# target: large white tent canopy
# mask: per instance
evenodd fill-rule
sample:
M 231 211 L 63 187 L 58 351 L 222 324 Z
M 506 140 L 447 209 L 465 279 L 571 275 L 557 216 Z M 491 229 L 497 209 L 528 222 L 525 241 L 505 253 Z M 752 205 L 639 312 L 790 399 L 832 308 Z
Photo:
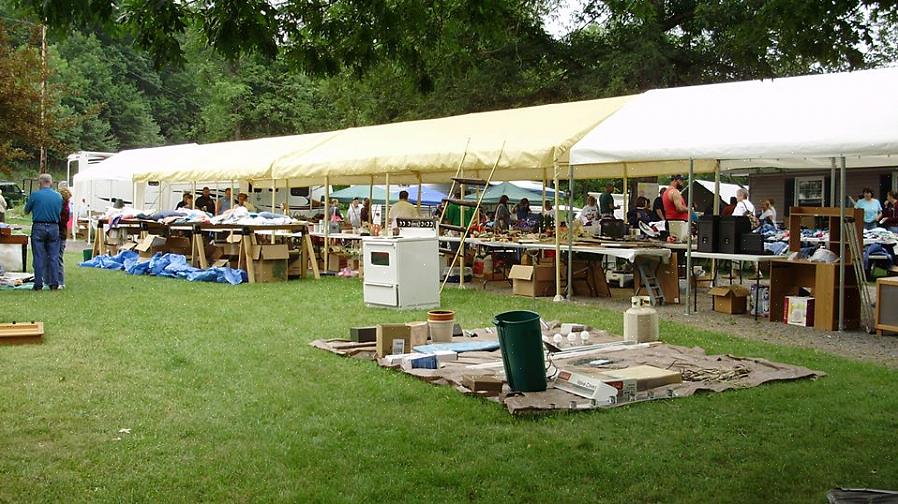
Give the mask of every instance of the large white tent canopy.
M 579 168 L 606 164 L 623 163 L 648 170 L 653 166 L 686 161 L 719 161 L 722 170 L 754 167 L 829 168 L 831 159 L 844 157 L 848 167 L 878 166 L 895 164 L 898 142 L 898 67 L 873 70 L 653 90 L 640 95 L 590 132 L 571 149 L 571 163 Z
M 161 154 L 158 163 L 144 164 L 134 172 L 134 180 L 142 182 L 149 181 L 185 182 L 248 180 L 271 179 L 271 164 L 280 157 L 308 152 L 334 136 L 339 132 L 310 133 L 309 134 L 275 137 L 197 145 L 192 149 Z
M 82 169 L 73 177 L 73 184 L 102 180 L 104 181 L 113 180 L 131 182 L 135 180 L 135 173 L 165 165 L 198 147 L 196 143 L 126 150 L 120 152 L 99 163 L 94 164 Z

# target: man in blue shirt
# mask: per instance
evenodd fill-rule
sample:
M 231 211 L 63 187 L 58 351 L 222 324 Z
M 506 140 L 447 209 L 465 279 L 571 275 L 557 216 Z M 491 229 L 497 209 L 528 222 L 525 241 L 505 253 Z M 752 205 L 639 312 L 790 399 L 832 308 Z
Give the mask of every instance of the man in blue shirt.
M 40 189 L 30 194 L 25 206 L 25 213 L 32 213 L 32 231 L 31 238 L 33 254 L 34 284 L 33 290 L 39 291 L 43 289 L 43 279 L 48 278 L 52 283 L 48 286 L 52 290 L 58 289 L 60 241 L 58 221 L 59 222 L 63 201 L 61 195 L 52 189 L 52 177 L 48 174 L 41 174 L 38 179 Z

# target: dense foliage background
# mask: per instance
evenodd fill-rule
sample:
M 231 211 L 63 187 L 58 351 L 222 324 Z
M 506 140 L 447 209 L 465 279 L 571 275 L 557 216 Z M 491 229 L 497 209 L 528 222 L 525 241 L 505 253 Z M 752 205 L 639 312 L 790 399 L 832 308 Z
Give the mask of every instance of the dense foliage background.
M 610 0 L 606 1 L 514 0 L 443 0 L 425 3 L 415 0 L 290 0 L 274 3 L 259 0 L 164 2 L 82 0 L 0 0 L 0 68 L 31 68 L 27 71 L 0 71 L 0 114 L 6 123 L 34 124 L 39 106 L 39 39 L 34 35 L 42 18 L 49 26 L 50 142 L 37 132 L 0 129 L 0 168 L 36 172 L 37 146 L 42 140 L 51 146 L 51 162 L 58 164 L 73 150 L 110 151 L 163 144 L 218 141 L 317 131 L 344 127 L 631 93 L 658 87 L 864 68 L 898 61 L 898 9 L 893 2 L 822 0 Z

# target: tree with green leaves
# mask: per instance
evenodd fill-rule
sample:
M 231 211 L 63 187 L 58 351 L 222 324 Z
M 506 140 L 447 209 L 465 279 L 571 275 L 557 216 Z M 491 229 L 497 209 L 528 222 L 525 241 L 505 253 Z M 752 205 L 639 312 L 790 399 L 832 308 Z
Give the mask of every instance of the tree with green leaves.
M 35 154 L 41 147 L 52 148 L 61 148 L 61 143 L 51 133 L 64 129 L 69 125 L 64 121 L 60 120 L 57 114 L 57 103 L 58 95 L 55 88 L 48 88 L 45 96 L 41 90 L 41 83 L 46 81 L 48 76 L 38 51 L 35 47 L 40 32 L 33 29 L 30 44 L 19 45 L 10 40 L 4 25 L 0 20 L 0 119 L 0 172 L 9 173 L 14 162 L 33 158 Z

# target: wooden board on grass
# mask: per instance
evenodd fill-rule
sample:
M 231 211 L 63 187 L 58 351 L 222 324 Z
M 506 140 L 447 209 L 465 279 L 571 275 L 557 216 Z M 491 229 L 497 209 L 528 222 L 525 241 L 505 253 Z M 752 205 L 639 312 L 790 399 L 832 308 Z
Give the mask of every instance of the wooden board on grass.
M 44 332 L 43 322 L 17 323 L 12 323 L 0 323 L 0 344 L 14 344 L 41 343 Z

